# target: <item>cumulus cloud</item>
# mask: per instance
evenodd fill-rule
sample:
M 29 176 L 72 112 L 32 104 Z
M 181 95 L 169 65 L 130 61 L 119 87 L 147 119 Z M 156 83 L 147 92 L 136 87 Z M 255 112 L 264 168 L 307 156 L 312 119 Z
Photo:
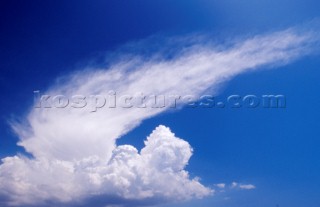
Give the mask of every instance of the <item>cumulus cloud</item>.
M 107 163 L 98 156 L 92 156 L 75 162 L 44 158 L 30 159 L 20 156 L 10 157 L 3 159 L 4 164 L 0 166 L 1 174 L 0 179 L 1 187 L 0 193 L 11 197 L 8 205 L 39 205 L 43 206 L 53 202 L 58 203 L 68 203 L 72 201 L 83 201 L 92 197 L 106 195 L 106 203 L 118 202 L 120 201 L 112 201 L 110 197 L 126 200 L 153 200 L 160 199 L 164 201 L 169 200 L 183 200 L 195 197 L 201 198 L 212 193 L 211 189 L 207 188 L 200 184 L 198 178 L 190 179 L 189 175 L 184 169 L 188 161 L 192 154 L 192 148 L 187 142 L 177 137 L 171 132 L 169 128 L 159 125 L 145 141 L 145 146 L 140 152 L 132 146 L 128 145 L 121 145 L 116 147 L 113 151 L 112 156 Z
M 57 205 L 80 206 L 92 201 L 98 206 L 114 205 L 131 206 L 151 205 L 159 203 L 200 198 L 212 194 L 213 190 L 201 184 L 199 178 L 191 178 L 185 168 L 192 154 L 192 148 L 187 142 L 177 137 L 166 127 L 159 125 L 145 141 L 145 147 L 139 152 L 135 147 L 128 145 L 116 146 L 116 140 L 137 126 L 146 119 L 166 111 L 168 107 L 156 108 L 114 108 L 104 107 L 91 114 L 92 109 L 67 107 L 65 108 L 33 108 L 24 121 L 12 125 L 20 140 L 18 144 L 26 149 L 34 158 L 28 158 L 21 155 L 4 158 L 0 167 L 0 195 L 3 206 L 53 206 Z M 253 37 L 239 42 L 227 47 L 217 46 L 201 41 L 181 48 L 170 57 L 162 56 L 163 54 L 145 57 L 141 56 L 126 56 L 104 69 L 92 68 L 72 74 L 49 89 L 46 94 L 53 95 L 62 94 L 69 97 L 79 94 L 89 97 L 93 94 L 108 95 L 109 91 L 115 91 L 119 94 L 138 94 L 142 92 L 146 95 L 159 94 L 169 95 L 184 94 L 198 96 L 209 90 L 215 92 L 220 84 L 241 73 L 261 68 L 290 63 L 302 56 L 310 53 L 315 39 L 312 33 L 299 33 L 292 29 Z M 253 188 L 243 184 L 242 188 Z

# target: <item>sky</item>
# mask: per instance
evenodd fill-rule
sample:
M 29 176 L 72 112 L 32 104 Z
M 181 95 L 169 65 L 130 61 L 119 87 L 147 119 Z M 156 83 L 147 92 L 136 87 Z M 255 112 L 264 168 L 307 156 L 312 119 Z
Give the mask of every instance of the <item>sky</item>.
M 319 112 L 318 108 L 320 83 L 319 38 L 319 2 L 312 0 L 298 1 L 276 0 L 247 1 L 187 0 L 87 1 L 31 1 L 5 0 L 0 2 L 0 87 L 2 100 L 0 110 L 0 205 L 4 207 L 14 206 L 47 207 L 63 206 L 70 207 L 160 206 L 167 207 L 211 206 L 222 207 L 305 207 L 318 207 L 320 203 L 320 169 Z M 146 95 L 169 95 L 191 96 L 198 102 L 180 102 L 175 108 L 170 101 L 165 107 L 150 107 L 151 102 L 147 102 L 147 107 L 126 107 L 126 102 L 114 107 L 102 107 L 102 95 L 111 98 L 114 91 L 118 97 L 129 94 L 136 98 L 142 93 Z M 86 96 L 86 107 L 79 107 L 79 103 L 70 98 L 78 107 L 43 107 L 48 102 L 40 102 L 34 91 L 39 91 L 41 95 L 71 97 L 75 95 Z M 263 95 L 284 95 L 286 106 L 276 108 L 263 106 Z M 201 107 L 200 103 L 213 103 L 206 99 L 200 99 L 204 95 L 214 96 L 216 103 L 223 102 L 225 106 Z M 260 105 L 251 108 L 245 98 L 249 94 L 260 101 Z M 227 99 L 233 95 L 241 98 L 241 107 L 234 107 L 234 99 Z

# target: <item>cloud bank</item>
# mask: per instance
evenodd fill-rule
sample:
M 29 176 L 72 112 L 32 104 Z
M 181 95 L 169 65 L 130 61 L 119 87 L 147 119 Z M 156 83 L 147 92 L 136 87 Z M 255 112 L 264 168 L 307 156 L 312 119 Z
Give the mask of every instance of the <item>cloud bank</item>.
M 91 201 L 97 206 L 133 206 L 154 205 L 165 202 L 172 202 L 204 197 L 212 194 L 213 190 L 201 184 L 199 178 L 191 178 L 185 168 L 192 154 L 192 149 L 188 142 L 176 137 L 166 126 L 158 126 L 145 141 L 145 147 L 139 152 L 135 147 L 128 145 L 116 146 L 116 140 L 137 126 L 144 120 L 166 111 L 169 108 L 102 108 L 92 114 L 89 109 L 65 108 L 33 108 L 23 122 L 13 124 L 12 126 L 20 139 L 19 145 L 25 148 L 34 158 L 28 158 L 22 155 L 4 158 L 0 167 L 0 206 L 84 206 Z M 201 41 L 178 49 L 171 58 L 156 53 L 152 56 L 126 56 L 105 68 L 92 68 L 72 74 L 49 89 L 46 94 L 71 96 L 77 94 L 91 95 L 96 94 L 107 95 L 110 90 L 115 91 L 119 94 L 133 94 L 142 93 L 146 95 L 157 94 L 173 95 L 180 94 L 187 94 L 198 96 L 209 90 L 215 92 L 220 85 L 238 74 L 263 68 L 287 64 L 313 51 L 313 44 L 317 41 L 312 32 L 297 32 L 294 28 L 283 31 L 252 37 L 245 40 L 236 42 L 226 47 L 214 45 Z M 254 186 L 239 186 L 245 190 Z

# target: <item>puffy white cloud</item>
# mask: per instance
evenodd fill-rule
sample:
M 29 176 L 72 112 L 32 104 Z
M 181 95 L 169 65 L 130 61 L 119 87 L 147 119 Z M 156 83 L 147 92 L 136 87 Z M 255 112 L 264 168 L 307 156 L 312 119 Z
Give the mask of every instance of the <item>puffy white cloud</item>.
M 139 153 L 137 149 L 129 145 L 124 145 L 118 146 L 113 150 L 111 158 L 108 163 L 96 156 L 87 158 L 76 162 L 42 158 L 30 159 L 20 156 L 10 157 L 3 159 L 3 163 L 0 167 L 1 174 L 0 179 L 1 188 L 0 193 L 9 197 L 8 204 L 21 206 L 28 205 L 47 205 L 50 203 L 68 203 L 83 202 L 93 196 L 102 196 L 120 198 L 117 202 L 128 200 L 158 199 L 163 201 L 170 200 L 184 200 L 196 197 L 200 198 L 209 195 L 214 191 L 200 184 L 197 178 L 191 179 L 188 174 L 184 169 L 188 161 L 192 154 L 192 149 L 186 141 L 178 138 L 165 126 L 159 126 L 154 130 L 145 143 L 145 147 Z
M 4 158 L 0 167 L 0 194 L 3 206 L 25 206 L 29 205 L 46 206 L 58 205 L 81 206 L 88 202 L 95 202 L 95 206 L 120 205 L 138 206 L 145 204 L 149 205 L 169 201 L 183 200 L 210 195 L 213 191 L 203 186 L 197 178 L 192 179 L 184 169 L 192 153 L 190 145 L 185 141 L 174 136 L 167 127 L 160 126 L 146 139 L 145 146 L 140 152 L 131 145 L 116 146 L 116 140 L 137 126 L 145 119 L 166 111 L 169 107 L 157 108 L 112 108 L 104 107 L 93 113 L 91 108 L 67 108 L 33 108 L 24 122 L 13 124 L 13 128 L 20 138 L 19 145 L 24 147 L 35 158 L 27 158 L 21 155 Z M 292 29 L 284 31 L 255 37 L 236 43 L 232 47 L 224 48 L 201 42 L 183 48 L 169 59 L 157 54 L 153 57 L 145 58 L 140 56 L 128 57 L 111 65 L 106 69 L 89 68 L 85 71 L 81 71 L 68 76 L 48 90 L 45 94 L 54 95 L 62 94 L 69 97 L 79 94 L 88 97 L 93 94 L 107 95 L 111 89 L 119 94 L 134 94 L 142 92 L 146 95 L 157 94 L 170 95 L 174 94 L 199 96 L 207 90 L 216 91 L 220 84 L 241 73 L 254 70 L 266 66 L 271 66 L 288 63 L 310 52 L 314 37 L 309 33 L 298 33 Z M 91 101 L 96 101 L 94 96 Z

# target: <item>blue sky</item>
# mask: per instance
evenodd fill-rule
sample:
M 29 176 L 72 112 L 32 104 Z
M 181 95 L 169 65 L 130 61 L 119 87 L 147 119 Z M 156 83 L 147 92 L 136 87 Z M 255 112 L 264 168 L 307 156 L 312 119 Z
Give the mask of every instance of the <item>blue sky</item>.
M 145 41 L 143 48 L 133 48 L 130 52 L 151 48 L 152 43 L 157 50 L 163 49 L 154 42 L 144 40 L 152 36 L 159 38 L 178 37 L 186 35 L 203 34 L 217 45 L 223 45 L 227 42 L 236 39 L 249 39 L 255 35 L 268 34 L 296 26 L 298 31 L 303 33 L 305 26 L 319 17 L 319 2 L 314 0 L 298 1 L 233 1 L 229 0 L 223 1 L 186 0 L 182 1 L 112 1 L 20 1 L 2 1 L 0 5 L 0 22 L 1 26 L 0 41 L 1 94 L 0 151 L 0 158 L 14 156 L 17 152 L 24 153 L 24 148 L 15 146 L 20 137 L 13 133 L 10 124 L 13 120 L 24 119 L 33 105 L 33 90 L 45 91 L 54 85 L 56 79 L 84 68 L 89 65 L 102 65 L 107 55 L 110 59 L 123 53 L 113 53 L 128 42 L 135 45 L 137 41 Z M 286 95 L 286 108 L 279 109 L 265 108 L 203 108 L 175 110 L 147 118 L 117 141 L 118 145 L 129 144 L 134 146 L 139 150 L 144 147 L 143 140 L 160 124 L 170 127 L 177 137 L 181 137 L 191 145 L 194 151 L 186 169 L 192 177 L 199 176 L 204 186 L 215 188 L 215 184 L 224 183 L 228 186 L 225 192 L 217 192 L 213 195 L 176 204 L 174 200 L 170 200 L 166 207 L 183 206 L 252 207 L 286 206 L 295 207 L 305 206 L 316 207 L 320 205 L 319 192 L 320 174 L 319 150 L 320 142 L 318 138 L 320 130 L 318 118 L 320 113 L 317 107 L 320 100 L 319 91 L 319 57 L 315 54 L 303 56 L 287 64 L 281 64 L 271 67 L 262 66 L 259 70 L 238 74 L 219 87 L 219 97 L 224 97 L 234 94 L 247 95 L 282 94 Z M 243 184 L 252 184 L 257 188 L 250 190 L 232 189 L 230 186 L 233 181 Z M 93 201 L 87 206 L 96 206 Z

